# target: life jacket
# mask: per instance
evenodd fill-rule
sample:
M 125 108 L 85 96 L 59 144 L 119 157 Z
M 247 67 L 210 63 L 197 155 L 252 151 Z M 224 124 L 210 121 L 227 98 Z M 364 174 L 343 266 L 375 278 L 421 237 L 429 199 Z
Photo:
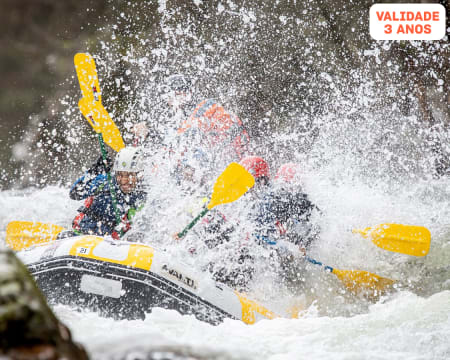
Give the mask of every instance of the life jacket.
M 182 124 L 177 131 L 179 135 L 190 131 L 197 130 L 206 138 L 207 145 L 210 149 L 218 146 L 225 151 L 229 148 L 233 150 L 238 160 L 242 159 L 247 150 L 249 142 L 249 136 L 243 125 L 241 120 L 235 115 L 228 112 L 213 99 L 207 99 L 199 103 L 194 110 L 191 116 L 186 120 Z
M 106 210 L 112 207 L 111 203 L 104 208 L 106 199 L 110 197 L 108 188 L 105 190 L 105 184 L 101 184 L 98 188 L 95 194 L 86 198 L 82 207 L 78 209 L 78 214 L 74 219 L 72 223 L 72 229 L 78 233 L 95 233 L 99 235 L 104 232 L 110 234 L 113 238 L 118 239 L 131 228 L 131 220 L 137 212 L 143 208 L 146 196 L 144 192 L 136 192 L 130 195 L 131 199 L 129 204 L 125 203 L 116 188 L 116 199 L 118 208 L 122 208 L 121 223 L 117 224 L 114 212 Z M 129 207 L 123 214 L 124 207 Z M 97 232 L 102 227 L 101 233 Z
M 94 196 L 89 196 L 89 197 L 85 199 L 84 204 L 81 208 L 78 209 L 78 215 L 73 219 L 72 224 L 72 228 L 74 231 L 81 232 L 81 230 L 80 223 L 85 216 L 87 211 L 92 204 L 94 200 Z

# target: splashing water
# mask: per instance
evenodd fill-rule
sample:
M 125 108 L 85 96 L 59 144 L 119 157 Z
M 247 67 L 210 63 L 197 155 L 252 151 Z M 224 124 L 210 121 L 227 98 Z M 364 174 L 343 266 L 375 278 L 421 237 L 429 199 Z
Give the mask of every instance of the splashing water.
M 256 247 L 255 254 L 262 257 L 252 288 L 253 296 L 275 308 L 295 304 L 303 309 L 300 319 L 263 321 L 251 327 L 229 320 L 215 328 L 171 311 L 156 309 L 143 321 L 116 321 L 100 318 L 94 313 L 75 313 L 62 306 L 56 308 L 58 315 L 73 329 L 75 337 L 86 344 L 95 358 L 111 358 L 128 348 L 143 349 L 153 346 L 188 347 L 207 357 L 270 359 L 319 358 L 326 356 L 343 359 L 355 358 L 444 359 L 450 357 L 450 347 L 447 340 L 450 335 L 450 274 L 449 179 L 435 177 L 434 139 L 436 128 L 445 129 L 446 115 L 436 108 L 433 127 L 420 116 L 420 100 L 402 78 L 401 61 L 393 56 L 395 46 L 389 43 L 364 43 L 346 62 L 330 37 L 329 28 L 317 2 L 274 4 L 255 7 L 228 0 L 207 8 L 200 0 L 185 6 L 170 6 L 165 0 L 145 5 L 140 2 L 116 8 L 92 53 L 96 59 L 105 106 L 122 129 L 126 141 L 131 142 L 130 129 L 135 122 L 145 121 L 156 136 L 147 146 L 149 155 L 145 184 L 150 200 L 137 219 L 136 227 L 145 233 L 144 242 L 164 249 L 176 258 L 201 268 L 220 259 L 222 252 L 201 250 L 202 241 L 194 230 L 181 246 L 174 243 L 170 235 L 180 230 L 201 207 L 201 198 L 209 195 L 214 181 L 227 164 L 220 162 L 209 168 L 190 153 L 185 159 L 195 170 L 192 178 L 180 180 L 172 175 L 178 158 L 168 157 L 165 145 L 179 143 L 174 130 L 181 119 L 168 109 L 163 93 L 164 80 L 173 73 L 187 74 L 194 80 L 193 103 L 212 96 L 242 119 L 251 136 L 251 152 L 267 158 L 273 173 L 284 162 L 296 162 L 301 165 L 302 187 L 324 213 L 317 219 L 323 231 L 311 251 L 310 256 L 336 268 L 366 270 L 398 281 L 398 289 L 374 303 L 349 293 L 335 277 L 312 266 L 307 266 L 302 283 L 295 289 L 287 288 L 275 274 L 264 272 L 264 252 Z M 68 199 L 65 181 L 61 185 L 0 192 L 2 230 L 10 220 L 33 220 L 69 226 L 78 206 Z M 414 258 L 381 250 L 350 230 L 390 222 L 428 226 L 432 235 L 431 252 L 424 258 Z M 83 134 L 75 99 L 64 98 L 66 109 L 58 126 L 66 135 L 70 155 L 83 144 L 93 141 Z M 413 43 L 419 63 L 430 59 L 439 46 Z M 240 213 L 248 206 L 245 197 L 233 204 L 223 205 L 223 212 Z M 189 247 L 197 247 L 202 256 L 188 258 Z M 64 173 L 74 176 L 77 170 L 72 164 Z M 442 86 L 438 73 L 435 78 L 437 93 Z M 140 17 L 153 26 L 153 33 L 143 23 Z M 441 132 L 442 144 L 446 141 L 447 132 Z M 88 151 L 80 155 L 85 160 L 90 157 Z M 130 331 L 134 340 L 124 341 Z M 347 10 L 353 18 L 358 13 Z M 235 234 L 237 242 L 243 234 Z M 35 171 L 31 178 L 40 178 Z

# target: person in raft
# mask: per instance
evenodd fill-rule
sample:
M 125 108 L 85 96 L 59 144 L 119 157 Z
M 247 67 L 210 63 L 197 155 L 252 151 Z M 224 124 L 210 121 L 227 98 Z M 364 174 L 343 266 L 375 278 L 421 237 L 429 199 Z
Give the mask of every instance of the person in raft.
M 141 188 L 144 166 L 141 148 L 135 147 L 124 147 L 116 156 L 113 166 L 110 157 L 105 160 L 101 157 L 74 183 L 70 191 L 70 198 L 74 200 L 85 200 L 84 205 L 78 210 L 78 214 L 73 221 L 71 234 L 65 233 L 61 237 L 73 236 L 73 234 L 89 234 L 103 236 L 109 235 L 117 240 L 131 228 L 131 221 L 136 212 L 144 206 L 146 199 L 146 194 Z M 108 181 L 108 174 L 112 168 L 112 176 Z

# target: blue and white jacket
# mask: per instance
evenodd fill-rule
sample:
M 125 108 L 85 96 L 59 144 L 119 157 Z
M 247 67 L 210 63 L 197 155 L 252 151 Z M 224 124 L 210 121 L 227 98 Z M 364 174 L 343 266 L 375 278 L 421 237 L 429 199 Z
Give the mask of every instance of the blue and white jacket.
M 74 200 L 85 200 L 84 206 L 78 209 L 79 213 L 73 222 L 73 229 L 83 234 L 106 235 L 110 235 L 114 233 L 117 223 L 110 187 L 107 178 L 107 173 L 111 166 L 111 160 L 105 165 L 101 157 L 89 170 L 74 183 L 70 191 L 70 198 Z M 118 185 L 114 176 L 111 178 L 111 183 L 114 188 L 116 197 L 116 203 L 119 215 L 121 219 L 126 221 L 130 220 L 131 214 L 138 210 L 144 205 L 146 198 L 146 193 L 140 190 L 136 190 L 128 194 L 123 193 Z

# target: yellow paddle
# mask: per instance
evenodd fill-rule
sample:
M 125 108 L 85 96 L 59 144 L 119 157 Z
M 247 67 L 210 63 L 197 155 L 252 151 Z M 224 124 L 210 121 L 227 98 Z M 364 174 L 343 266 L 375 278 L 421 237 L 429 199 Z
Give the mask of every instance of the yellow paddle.
M 119 130 L 101 103 L 101 94 L 99 84 L 98 77 L 94 60 L 90 54 L 79 53 L 74 56 L 74 61 L 83 97 L 79 101 L 79 109 L 98 135 L 103 160 L 106 161 L 107 155 L 104 144 L 105 143 L 118 152 L 125 146 Z M 117 207 L 115 190 L 112 184 L 111 175 L 108 171 L 107 176 L 112 199 L 112 204 L 116 218 L 116 223 L 120 224 L 120 215 Z
M 211 209 L 218 205 L 232 202 L 238 199 L 250 189 L 254 185 L 255 181 L 253 177 L 242 165 L 232 162 L 217 179 L 214 185 L 210 201 L 204 208 L 200 214 L 195 218 L 191 222 L 184 230 L 177 234 L 177 238 L 179 239 L 183 238 L 190 229 Z
M 336 275 L 349 290 L 357 294 L 361 293 L 363 291 L 367 293 L 369 290 L 372 295 L 379 295 L 391 288 L 395 281 L 390 279 L 381 277 L 375 274 L 366 271 L 356 270 L 341 270 L 333 268 L 313 259 L 306 257 L 307 261 L 313 264 L 321 266 L 327 271 L 331 272 Z
M 77 53 L 74 58 L 74 62 L 80 86 L 81 91 L 83 95 L 79 102 L 79 107 L 81 112 L 96 132 L 102 135 L 105 142 L 107 144 L 117 152 L 125 147 L 122 137 L 119 130 L 107 111 L 103 106 L 101 100 L 101 94 L 97 72 L 95 62 L 92 56 L 86 53 Z
M 389 251 L 401 253 L 414 256 L 424 256 L 428 254 L 430 247 L 431 236 L 430 231 L 426 228 L 421 226 L 417 226 L 397 224 L 382 224 L 371 228 L 359 229 L 352 230 L 354 233 L 358 233 L 365 237 L 370 239 L 376 245 L 381 248 Z
M 37 222 L 21 221 L 12 221 L 7 225 L 6 234 L 6 242 L 9 247 L 14 250 L 17 251 L 24 249 L 36 244 L 48 242 L 56 239 L 58 234 L 65 229 L 63 227 L 56 225 Z

